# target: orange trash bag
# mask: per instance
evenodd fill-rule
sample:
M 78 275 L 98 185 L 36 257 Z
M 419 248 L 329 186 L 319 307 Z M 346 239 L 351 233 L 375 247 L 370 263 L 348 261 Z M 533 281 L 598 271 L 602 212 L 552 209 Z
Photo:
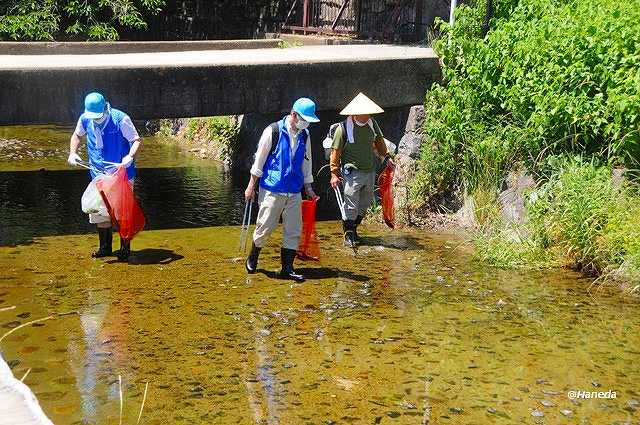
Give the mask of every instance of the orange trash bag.
M 384 222 L 391 228 L 395 228 L 395 216 L 393 196 L 392 190 L 394 171 L 388 164 L 387 166 L 378 177 L 378 183 L 381 199 Z
M 145 217 L 133 193 L 133 188 L 129 181 L 125 167 L 119 167 L 115 174 L 109 175 L 97 182 L 97 187 L 104 200 L 113 225 L 118 227 L 120 237 L 125 240 L 132 240 L 136 234 L 144 228 L 145 224 Z
M 317 237 L 316 228 L 316 214 L 318 197 L 311 200 L 302 200 L 302 218 L 303 224 L 301 237 L 297 253 L 298 258 L 305 260 L 312 260 L 319 261 L 320 255 L 319 241 Z

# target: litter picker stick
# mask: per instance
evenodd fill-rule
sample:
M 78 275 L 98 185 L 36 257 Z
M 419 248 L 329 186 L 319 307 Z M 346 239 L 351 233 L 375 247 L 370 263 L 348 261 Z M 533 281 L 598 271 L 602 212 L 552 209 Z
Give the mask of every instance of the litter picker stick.
M 341 193 L 339 187 L 335 186 L 337 187 L 334 187 L 334 191 L 336 195 L 336 199 L 341 213 L 341 217 L 343 221 L 347 220 L 344 201 Z
M 114 165 L 108 165 L 104 169 L 100 169 L 91 164 L 87 162 L 81 161 L 76 161 L 76 164 L 81 167 L 94 171 L 99 174 L 108 174 L 107 170 L 110 169 L 114 169 L 118 167 Z M 113 163 L 104 162 L 107 164 L 111 164 Z
M 245 207 L 241 230 L 240 235 L 239 248 L 240 252 L 245 253 L 248 239 L 249 235 L 249 229 L 252 213 L 252 208 L 253 200 L 246 201 Z

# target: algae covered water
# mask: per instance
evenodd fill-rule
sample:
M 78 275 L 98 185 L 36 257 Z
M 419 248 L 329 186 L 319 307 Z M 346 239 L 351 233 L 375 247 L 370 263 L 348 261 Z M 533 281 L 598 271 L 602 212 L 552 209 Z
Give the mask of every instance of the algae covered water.
M 121 377 L 125 424 L 136 423 L 147 382 L 148 388 L 141 424 L 403 424 L 568 423 L 609 424 L 638 423 L 640 403 L 639 330 L 638 303 L 612 292 L 588 291 L 589 281 L 567 271 L 529 272 L 499 270 L 475 264 L 461 236 L 413 231 L 393 231 L 373 225 L 363 228 L 364 242 L 357 256 L 342 246 L 338 222 L 320 222 L 321 262 L 296 262 L 308 280 L 301 284 L 273 279 L 279 266 L 277 234 L 263 251 L 258 274 L 247 277 L 238 251 L 238 226 L 161 226 L 143 233 L 134 241 L 131 265 L 90 258 L 96 239 L 93 233 L 46 230 L 29 233 L 29 220 L 37 227 L 37 210 L 24 202 L 22 219 L 3 210 L 2 214 L 13 219 L 13 242 L 0 244 L 0 335 L 32 320 L 54 317 L 17 330 L 0 343 L 0 350 L 18 378 L 23 376 L 55 424 L 102 424 L 119 422 Z M 175 163 L 171 166 L 225 180 L 212 163 L 181 164 L 179 151 L 172 160 L 171 147 L 157 147 Z M 163 188 L 182 198 L 185 211 L 207 198 L 194 196 L 194 188 L 172 180 Z M 242 216 L 232 181 L 226 195 L 208 202 L 224 202 L 225 218 Z M 39 171 L 59 194 L 71 185 L 53 171 Z M 570 399 L 570 391 L 609 393 L 609 397 Z M 18 174 L 37 172 L 12 170 L 0 174 L 3 189 Z M 3 206 L 17 203 L 3 191 L 0 197 Z

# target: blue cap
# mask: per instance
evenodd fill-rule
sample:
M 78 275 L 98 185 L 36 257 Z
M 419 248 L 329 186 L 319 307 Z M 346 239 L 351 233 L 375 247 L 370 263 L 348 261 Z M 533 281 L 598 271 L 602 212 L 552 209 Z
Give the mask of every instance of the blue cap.
M 296 100 L 293 106 L 292 110 L 302 117 L 305 121 L 312 122 L 319 122 L 320 120 L 316 115 L 316 105 L 311 99 L 307 98 L 301 98 Z
M 96 92 L 92 92 L 87 95 L 84 102 L 85 106 L 85 111 L 84 113 L 87 118 L 94 119 L 100 119 L 104 114 L 105 107 L 106 101 L 102 94 Z

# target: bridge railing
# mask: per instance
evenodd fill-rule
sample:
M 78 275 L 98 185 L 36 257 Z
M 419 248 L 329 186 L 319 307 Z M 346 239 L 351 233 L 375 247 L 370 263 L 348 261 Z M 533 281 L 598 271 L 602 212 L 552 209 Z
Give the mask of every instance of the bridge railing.
M 283 30 L 296 33 L 313 34 L 342 35 L 361 38 L 370 38 L 383 41 L 414 41 L 419 39 L 424 26 L 422 19 L 424 8 L 424 0 L 399 0 L 392 2 L 385 0 L 292 0 L 289 10 L 282 27 Z

